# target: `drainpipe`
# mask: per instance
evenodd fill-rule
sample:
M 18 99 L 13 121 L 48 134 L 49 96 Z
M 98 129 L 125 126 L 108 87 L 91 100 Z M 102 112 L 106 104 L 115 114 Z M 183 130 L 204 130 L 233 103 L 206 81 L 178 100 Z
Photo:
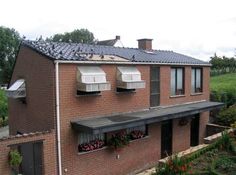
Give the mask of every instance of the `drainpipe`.
M 61 154 L 61 146 L 60 129 L 60 114 L 59 97 L 59 63 L 57 62 L 55 62 L 55 75 L 56 91 L 56 117 L 57 133 L 57 151 L 58 157 L 57 155 L 58 159 L 58 167 L 59 175 L 62 175 L 62 171 Z

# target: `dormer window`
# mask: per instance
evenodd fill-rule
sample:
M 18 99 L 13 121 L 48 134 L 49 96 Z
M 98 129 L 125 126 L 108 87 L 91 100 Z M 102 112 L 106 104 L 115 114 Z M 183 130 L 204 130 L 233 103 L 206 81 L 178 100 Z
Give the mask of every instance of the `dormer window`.
M 84 93 L 98 93 L 102 91 L 110 90 L 111 88 L 111 86 L 109 82 L 107 82 L 105 72 L 98 66 L 78 66 L 77 71 L 77 91 Z
M 137 68 L 133 66 L 120 66 L 118 67 L 117 68 L 117 89 L 120 90 L 133 90 L 138 89 L 145 88 L 145 81 L 143 80 L 141 80 L 141 74 Z
M 19 79 L 13 83 L 10 87 L 10 88 L 6 90 L 6 93 L 7 97 L 12 98 L 25 98 L 26 96 L 25 80 L 23 79 Z

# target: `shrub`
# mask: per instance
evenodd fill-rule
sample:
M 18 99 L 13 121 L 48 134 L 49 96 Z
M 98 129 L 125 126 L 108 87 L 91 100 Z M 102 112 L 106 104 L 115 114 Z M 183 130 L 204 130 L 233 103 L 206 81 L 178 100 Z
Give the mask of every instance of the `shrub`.
M 4 117 L 6 118 L 0 118 L 0 127 L 7 126 L 8 124 L 8 117 Z
M 19 152 L 18 150 L 11 150 L 9 153 L 9 165 L 16 171 L 18 171 L 19 165 L 20 165 L 22 161 L 22 157 Z
M 7 98 L 4 91 L 2 90 L 0 90 L 0 118 L 3 118 L 3 120 L 6 118 L 8 109 L 7 100 Z
M 109 146 L 110 146 L 115 149 L 118 149 L 123 147 L 129 144 L 130 139 L 128 134 L 124 131 L 123 132 L 119 132 L 115 134 L 112 135 L 108 142 Z
M 217 123 L 227 126 L 229 126 L 235 122 L 236 122 L 236 105 L 234 105 L 226 109 L 223 109 L 216 118 L 217 119 Z
M 183 175 L 187 173 L 187 172 L 190 168 L 190 164 L 188 163 L 187 163 L 186 159 L 177 155 L 174 155 L 169 157 L 166 163 L 162 164 L 159 165 L 156 171 L 156 175 L 178 175 L 176 174 Z
M 221 156 L 223 157 L 218 158 L 215 163 L 215 168 L 217 169 L 221 169 L 225 170 L 230 169 L 234 167 L 234 164 L 233 159 L 232 161 L 229 157 L 225 156 Z

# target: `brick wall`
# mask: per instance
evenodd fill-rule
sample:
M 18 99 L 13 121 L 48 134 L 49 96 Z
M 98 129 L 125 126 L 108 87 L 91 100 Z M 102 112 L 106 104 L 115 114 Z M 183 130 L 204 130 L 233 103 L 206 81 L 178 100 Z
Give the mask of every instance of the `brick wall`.
M 0 174 L 3 175 L 10 175 L 11 171 L 10 167 L 8 163 L 8 155 L 10 150 L 10 146 L 34 141 L 43 140 L 43 174 L 46 175 L 56 175 L 57 173 L 57 166 L 55 140 L 55 133 L 56 132 L 52 131 L 51 132 L 37 133 L 31 134 L 27 134 L 24 136 L 11 137 L 6 139 L 0 139 L 0 151 L 1 149 L 0 158 Z
M 193 101 L 208 100 L 209 100 L 209 87 L 210 73 L 209 75 L 210 68 L 208 67 L 204 67 L 203 70 L 203 90 L 202 94 L 195 95 L 191 95 L 191 66 L 186 66 L 184 67 L 185 71 L 185 80 L 184 84 L 185 90 L 184 96 L 182 96 L 170 97 L 170 85 L 171 67 L 169 66 L 161 66 L 160 69 L 160 95 L 161 93 L 160 101 L 160 105 L 162 106 L 169 105 L 173 105 L 180 104 Z
M 175 119 L 177 120 L 173 120 L 173 135 L 172 144 L 173 142 L 172 149 L 173 147 L 172 152 L 175 153 L 188 149 L 190 146 L 190 129 L 191 123 L 190 125 L 191 119 L 188 119 L 189 122 L 186 125 L 182 126 L 179 125 L 179 120 L 181 119 Z
M 26 81 L 26 103 L 28 104 L 23 104 L 20 100 L 16 99 L 9 99 L 9 120 L 10 134 L 14 135 L 18 131 L 25 133 L 45 130 L 49 130 L 54 128 L 53 123 L 55 122 L 54 118 L 55 114 L 54 91 L 55 87 L 54 82 L 54 65 L 52 61 L 26 47 L 21 46 L 16 62 L 14 70 L 11 81 L 11 85 L 16 80 L 23 77 Z
M 206 130 L 206 125 L 208 124 L 209 120 L 209 113 L 208 111 L 206 112 L 200 113 L 200 119 L 199 124 L 200 122 L 199 129 L 199 144 L 203 144 L 204 143 L 204 139 L 207 135 Z
M 141 140 L 135 141 L 122 151 L 120 159 L 116 159 L 115 154 L 108 149 L 101 150 L 86 154 L 78 155 L 78 134 L 71 129 L 70 121 L 75 119 L 115 114 L 123 112 L 130 112 L 149 108 L 150 86 L 149 87 L 150 77 L 150 67 L 146 65 L 138 65 L 137 67 L 142 75 L 142 79 L 146 81 L 146 88 L 137 90 L 136 93 L 116 93 L 116 65 L 102 65 L 101 67 L 106 73 L 107 79 L 111 84 L 111 91 L 103 91 L 100 96 L 92 96 L 76 97 L 76 79 L 77 65 L 69 64 L 64 64 L 59 67 L 60 91 L 60 106 L 61 122 L 62 156 L 63 158 L 62 163 L 64 174 L 75 174 L 79 172 L 82 174 L 124 174 L 146 167 L 155 163 L 160 157 L 160 124 L 154 124 L 150 126 L 151 137 Z M 160 68 L 161 72 L 161 105 L 173 105 L 192 101 L 207 100 L 209 92 L 207 83 L 203 83 L 203 93 L 195 96 L 191 95 L 191 67 L 185 67 L 185 97 L 171 98 L 170 95 L 170 66 L 163 66 Z M 190 144 L 190 122 L 185 126 L 178 126 L 178 120 L 174 120 L 173 125 L 173 152 L 182 151 L 189 148 Z M 208 80 L 209 69 L 204 67 L 203 72 L 204 81 Z M 202 119 L 200 122 L 202 122 L 200 137 L 203 137 L 206 120 Z
M 149 126 L 149 137 L 145 138 L 131 142 L 129 146 L 124 147 L 120 152 L 116 153 L 111 148 L 106 148 L 102 150 L 98 150 L 90 153 L 78 154 L 78 148 L 77 150 L 78 142 L 78 137 L 76 133 L 71 132 L 69 135 L 68 144 L 63 141 L 62 148 L 63 146 L 62 153 L 63 158 L 62 161 L 63 174 L 68 175 L 80 174 L 85 175 L 103 175 L 122 174 L 126 174 L 152 166 L 160 159 L 160 145 L 161 137 L 160 124 L 156 123 Z M 115 156 L 119 153 L 120 157 L 118 160 Z M 67 172 L 64 171 L 66 168 Z

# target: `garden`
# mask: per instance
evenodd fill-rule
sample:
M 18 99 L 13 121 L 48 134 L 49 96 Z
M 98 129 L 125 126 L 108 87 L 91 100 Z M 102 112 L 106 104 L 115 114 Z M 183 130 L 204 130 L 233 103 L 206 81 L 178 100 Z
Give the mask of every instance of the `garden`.
M 175 155 L 169 157 L 166 162 L 158 165 L 155 175 L 236 175 L 236 132 L 228 134 L 225 130 L 220 138 L 215 142 L 189 155 L 182 157 Z

